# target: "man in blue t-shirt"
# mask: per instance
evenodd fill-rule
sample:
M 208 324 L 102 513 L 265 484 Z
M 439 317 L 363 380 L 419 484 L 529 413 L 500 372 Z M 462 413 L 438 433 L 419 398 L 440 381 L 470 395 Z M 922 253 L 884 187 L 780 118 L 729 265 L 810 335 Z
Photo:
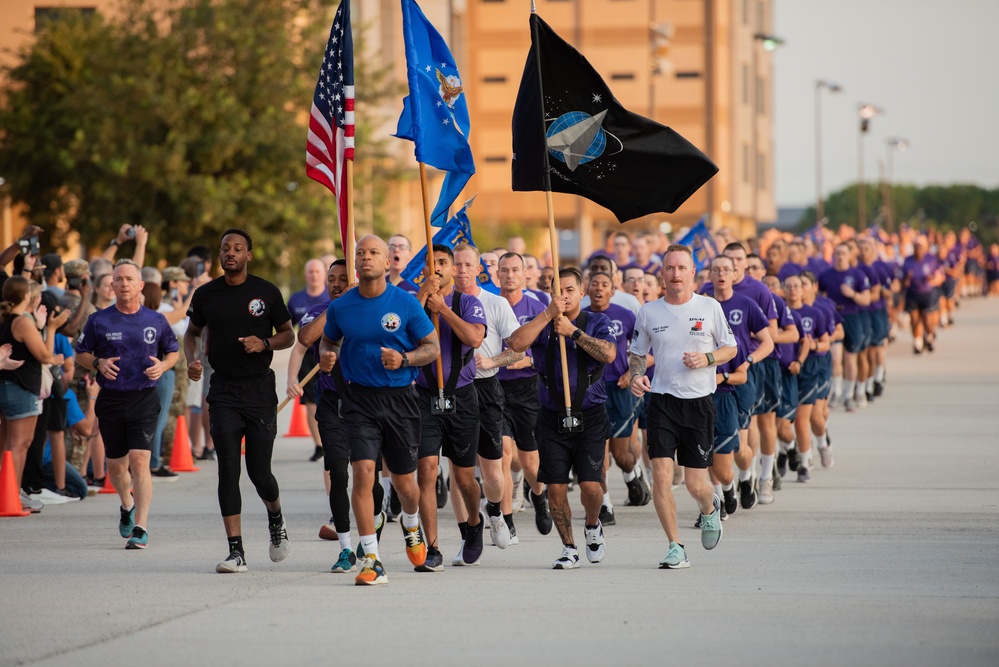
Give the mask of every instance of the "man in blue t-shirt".
M 464 563 L 475 565 L 483 552 L 482 534 L 483 518 L 479 511 L 480 488 L 474 474 L 479 438 L 479 407 L 474 383 L 476 366 L 472 352 L 481 345 L 486 332 L 486 315 L 481 301 L 474 296 L 454 290 L 454 254 L 447 245 L 433 245 L 434 272 L 421 285 L 417 298 L 439 322 L 440 361 L 423 366 L 417 380 L 421 428 L 417 477 L 420 488 L 420 512 L 427 545 L 426 562 L 416 567 L 417 572 L 443 571 L 443 556 L 438 547 L 436 486 L 441 452 L 451 462 L 450 473 L 452 483 L 457 485 L 469 519 L 458 526 L 463 538 L 462 555 Z M 441 410 L 441 397 L 452 404 L 453 411 Z
M 378 544 L 374 523 L 374 503 L 371 491 L 377 459 L 383 456 L 402 505 L 402 523 L 407 555 L 414 567 L 425 564 L 427 551 L 419 523 L 419 487 L 413 475 L 417 465 L 421 423 L 417 392 L 413 385 L 420 367 L 434 361 L 440 353 L 438 338 L 431 322 L 415 298 L 385 281 L 390 262 L 388 245 L 377 236 L 367 235 L 358 242 L 354 256 L 359 285 L 330 304 L 320 346 L 322 372 L 329 373 L 338 360 L 349 390 L 344 398 L 342 414 L 351 448 L 351 461 L 354 478 L 352 500 L 365 559 L 354 583 L 361 585 L 387 584 L 387 577 L 378 556 Z
M 603 559 L 605 552 L 603 532 L 599 518 L 602 501 L 603 462 L 608 426 L 605 385 L 600 379 L 605 365 L 615 361 L 616 345 L 609 318 L 601 313 L 583 313 L 580 309 L 582 294 L 582 279 L 578 269 L 566 268 L 559 271 L 560 295 L 541 313 L 515 331 L 507 343 L 511 349 L 522 353 L 530 347 L 542 384 L 537 390 L 541 408 L 536 429 L 540 458 L 538 481 L 547 484 L 552 518 L 563 544 L 562 555 L 553 562 L 553 569 L 573 569 L 579 567 L 579 555 L 574 543 L 567 493 L 571 469 L 578 475 L 581 499 L 585 512 L 585 531 L 587 560 L 595 563 Z M 557 336 L 563 337 L 566 351 L 565 364 L 571 406 L 566 406 L 562 361 Z
M 590 275 L 588 289 L 591 305 L 583 310 L 589 312 L 602 313 L 610 319 L 612 333 L 616 340 L 616 354 L 614 360 L 605 367 L 603 380 L 607 397 L 606 406 L 610 428 L 607 448 L 622 471 L 627 488 L 629 505 L 646 505 L 651 499 L 651 492 L 642 475 L 642 465 L 631 448 L 631 440 L 641 399 L 634 397 L 630 390 L 630 376 L 628 364 L 629 347 L 636 320 L 635 314 L 631 310 L 610 302 L 615 291 L 611 275 L 603 272 L 595 272 Z M 613 508 L 606 482 L 607 465 L 605 465 L 603 488 L 602 515 L 613 520 Z M 605 463 L 609 462 L 605 453 Z
M 152 486 L 149 463 L 160 407 L 156 386 L 163 373 L 172 368 L 178 360 L 178 341 L 164 315 L 143 306 L 141 268 L 130 260 L 120 260 L 114 269 L 112 283 L 116 301 L 114 305 L 91 316 L 77 342 L 77 358 L 79 365 L 96 368 L 101 389 L 95 408 L 108 462 L 108 470 L 121 502 L 119 531 L 122 537 L 127 539 L 126 549 L 145 549 L 148 543 L 147 525 Z

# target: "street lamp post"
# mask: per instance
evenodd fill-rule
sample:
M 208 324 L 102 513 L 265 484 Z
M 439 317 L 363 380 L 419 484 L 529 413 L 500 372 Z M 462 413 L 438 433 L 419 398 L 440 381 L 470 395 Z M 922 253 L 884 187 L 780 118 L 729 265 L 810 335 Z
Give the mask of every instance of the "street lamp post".
M 832 93 L 842 92 L 842 87 L 838 84 L 821 80 L 817 80 L 815 86 L 815 124 L 816 194 L 817 198 L 816 213 L 816 224 L 824 218 L 824 204 L 822 182 L 822 162 L 821 158 L 822 150 L 821 125 L 821 91 L 825 89 Z
M 784 40 L 776 35 L 759 32 L 753 35 L 752 62 L 753 86 L 752 133 L 752 155 L 753 163 L 752 172 L 754 177 L 752 183 L 752 209 L 754 226 L 759 222 L 758 200 L 761 181 L 761 175 L 759 149 L 759 121 L 761 97 L 762 97 L 759 82 L 759 53 L 756 47 L 758 42 L 766 52 L 772 52 L 784 44 Z
M 877 115 L 884 115 L 884 110 L 872 104 L 859 104 L 858 111 L 860 119 L 858 139 L 858 232 L 866 226 L 866 190 L 864 182 L 864 167 L 863 140 L 869 128 L 870 119 Z
M 893 158 L 893 154 L 895 150 L 902 151 L 906 151 L 909 146 L 908 140 L 900 137 L 892 137 L 887 140 L 886 170 L 886 174 L 889 187 L 889 199 L 887 207 L 888 215 L 887 217 L 889 232 L 894 232 L 894 216 L 895 212 L 894 199 Z

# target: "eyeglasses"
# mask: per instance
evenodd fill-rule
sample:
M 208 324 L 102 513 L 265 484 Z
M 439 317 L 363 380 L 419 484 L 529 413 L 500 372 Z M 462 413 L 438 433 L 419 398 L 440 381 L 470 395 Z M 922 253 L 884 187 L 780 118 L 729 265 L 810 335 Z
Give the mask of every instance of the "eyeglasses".
M 734 272 L 731 268 L 712 268 L 710 271 L 711 274 L 716 275 L 725 275 L 730 274 Z
M 410 246 L 407 244 L 388 244 L 387 248 L 391 251 L 400 250 L 409 250 Z

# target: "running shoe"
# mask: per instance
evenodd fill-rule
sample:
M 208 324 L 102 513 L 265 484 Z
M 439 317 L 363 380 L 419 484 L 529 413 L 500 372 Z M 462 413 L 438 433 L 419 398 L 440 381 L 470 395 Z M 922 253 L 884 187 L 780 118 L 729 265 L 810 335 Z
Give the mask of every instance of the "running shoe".
M 670 542 L 667 553 L 664 558 L 660 561 L 659 565 L 660 569 L 680 569 L 689 568 L 690 565 L 683 545 L 675 542 Z
M 415 572 L 440 572 L 444 570 L 443 559 L 442 553 L 435 546 L 428 546 L 426 558 L 423 564 L 414 567 Z
M 609 526 L 616 525 L 616 518 L 613 509 L 609 508 L 605 505 L 602 505 L 599 515 L 599 520 L 602 525 Z
M 205 448 L 202 452 L 197 458 L 199 460 L 216 460 L 216 453 L 214 449 L 209 449 Z
M 216 573 L 244 573 L 248 570 L 246 562 L 242 553 L 238 551 L 231 551 L 228 557 L 223 561 L 217 564 L 216 569 Z
M 742 481 L 739 482 L 740 500 L 742 508 L 748 510 L 754 508 L 758 501 L 758 497 L 754 487 L 754 483 L 753 479 Z
M 797 481 L 802 483 L 810 481 L 810 476 L 808 468 L 801 465 L 798 470 L 798 476 Z
M 857 409 L 857 403 L 853 398 L 848 398 L 845 402 L 845 408 L 847 412 L 855 412 Z
M 493 544 L 501 549 L 505 549 L 510 545 L 511 541 L 510 531 L 502 515 L 497 516 L 489 516 L 490 532 L 490 536 Z
M 406 553 L 411 563 L 415 566 L 421 565 L 426 561 L 427 553 L 427 549 L 422 532 L 421 527 L 407 528 L 400 524 L 403 532 L 406 548 Z
M 782 481 L 781 477 L 778 473 L 775 460 L 771 478 L 772 483 L 772 487 L 774 491 L 779 491 L 782 487 Z
M 462 551 L 462 557 L 465 564 L 472 565 L 477 565 L 483 551 L 483 533 L 486 522 L 485 516 L 480 513 L 480 522 L 475 526 L 468 525 Z
M 924 338 L 925 344 L 925 348 L 927 352 L 933 352 L 934 348 L 935 336 L 927 336 Z
M 457 553 L 452 559 L 451 563 L 452 567 L 469 566 L 477 566 L 481 564 L 478 561 L 469 563 L 464 560 L 464 543 L 459 548 Z
M 722 521 L 726 521 L 728 518 L 728 513 L 723 502 L 720 509 L 720 517 Z
M 719 542 L 722 536 L 722 527 L 720 519 L 720 502 L 718 496 L 713 497 L 714 510 L 709 514 L 701 514 L 701 541 L 702 545 L 707 551 L 715 548 Z
M 834 466 L 834 460 L 829 445 L 824 447 L 819 447 L 819 452 L 821 464 L 824 468 L 829 468 Z
M 540 495 L 536 495 L 530 492 L 531 504 L 533 505 L 535 513 L 536 526 L 540 534 L 544 535 L 548 535 L 551 531 L 553 527 L 553 521 L 549 509 L 548 502 L 547 489 Z
M 874 390 L 873 394 L 875 398 L 883 396 L 884 386 L 884 382 L 875 381 L 874 386 Z
M 148 534 L 146 530 L 140 526 L 135 526 L 132 531 L 125 548 L 130 550 L 145 549 L 148 543 Z
M 734 514 L 737 510 L 739 504 L 734 487 L 728 490 L 723 490 L 723 507 L 728 515 Z
M 311 462 L 315 462 L 320 460 L 324 458 L 323 450 L 321 446 L 316 445 L 313 454 L 307 459 Z
M 647 483 L 641 471 L 641 464 L 635 466 L 634 470 L 636 477 L 630 481 L 626 482 L 628 493 L 628 498 L 627 505 L 632 506 L 643 506 L 648 504 L 651 499 L 651 492 Z
M 777 457 L 776 462 L 777 468 L 777 472 L 779 477 L 783 477 L 786 475 L 788 467 L 788 454 L 784 452 L 780 452 Z
M 120 515 L 119 532 L 122 538 L 128 538 L 132 535 L 132 531 L 135 526 L 135 507 L 133 503 L 133 508 L 126 510 L 122 507 L 120 507 Z
M 286 524 L 283 518 L 279 524 L 269 524 L 268 528 L 270 533 L 269 556 L 272 562 L 282 562 L 287 556 L 290 549 L 289 540 L 286 529 Z
M 553 562 L 552 568 L 556 570 L 566 570 L 579 568 L 579 556 L 578 551 L 575 547 L 564 545 L 561 556 Z
M 788 467 L 791 471 L 797 471 L 799 464 L 801 459 L 799 450 L 796 446 L 789 449 L 787 453 L 788 463 L 787 461 Z
M 340 554 L 337 561 L 332 565 L 330 571 L 333 573 L 345 573 L 355 571 L 357 567 L 356 565 L 357 561 L 356 555 L 349 549 L 343 549 Z
M 159 479 L 166 482 L 175 482 L 179 477 L 178 473 L 172 471 L 165 465 L 151 471 L 151 477 L 154 479 Z
M 388 520 L 385 511 L 381 511 L 375 518 L 375 522 L 376 538 L 380 544 L 380 538 L 385 524 Z
M 320 527 L 319 534 L 319 538 L 325 540 L 332 541 L 336 541 L 339 539 L 338 534 L 336 531 L 333 518 L 331 517 L 328 523 Z
M 361 570 L 355 578 L 355 585 L 382 585 L 388 583 L 387 575 L 380 561 L 372 557 L 365 557 L 361 564 Z
M 510 546 L 519 544 L 519 539 L 517 536 L 516 526 L 512 523 L 508 525 L 510 536 Z
M 599 523 L 594 527 L 584 526 L 584 531 L 586 543 L 586 554 L 590 563 L 598 563 L 602 561 L 605 555 L 605 542 L 602 529 L 602 525 Z
M 448 499 L 448 489 L 445 483 L 442 467 L 439 466 L 438 470 L 438 474 L 435 487 L 437 508 L 441 509 L 445 507 Z
M 760 480 L 758 497 L 759 503 L 764 505 L 774 503 L 774 479 Z
M 512 473 L 512 513 L 518 513 L 524 511 L 525 501 L 524 487 L 522 482 L 524 475 L 522 471 L 516 473 Z

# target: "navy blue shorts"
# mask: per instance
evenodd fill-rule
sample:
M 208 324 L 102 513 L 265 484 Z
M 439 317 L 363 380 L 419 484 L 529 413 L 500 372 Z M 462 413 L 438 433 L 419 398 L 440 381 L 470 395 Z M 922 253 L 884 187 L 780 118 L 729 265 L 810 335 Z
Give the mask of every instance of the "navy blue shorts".
M 938 301 L 939 297 L 936 289 L 930 292 L 922 293 L 907 291 L 905 297 L 905 310 L 910 313 L 917 311 L 925 313 L 935 312 L 938 308 Z
M 647 417 L 648 415 L 648 409 L 651 398 L 651 393 L 646 393 L 641 400 L 641 404 L 638 406 L 637 415 L 638 424 L 640 429 L 647 429 L 648 421 Z
M 795 417 L 798 404 L 799 394 L 798 376 L 792 374 L 786 369 L 780 368 L 781 378 L 781 394 L 777 412 L 777 417 L 783 419 L 793 421 Z
M 749 428 L 752 414 L 756 401 L 756 392 L 755 385 L 752 373 L 747 373 L 747 379 L 746 383 L 735 386 L 735 396 L 737 404 L 738 425 L 740 430 L 745 430 Z
M 574 469 L 580 482 L 604 482 L 603 466 L 608 430 L 607 412 L 604 406 L 600 405 L 582 411 L 583 431 L 578 433 L 559 433 L 559 424 L 564 415 L 540 408 L 536 429 L 539 457 L 538 481 L 547 484 L 569 484 L 570 472 Z
M 729 454 L 737 452 L 739 448 L 739 412 L 735 395 L 736 391 L 716 391 L 713 396 L 716 412 L 713 452 L 717 454 Z
M 780 404 L 781 390 L 780 365 L 778 360 L 772 355 L 758 363 L 754 363 L 750 368 L 752 373 L 757 373 L 755 378 L 757 397 L 757 402 L 752 415 L 766 414 L 776 412 Z
M 942 296 L 947 299 L 952 299 L 955 294 L 956 281 L 953 277 L 947 276 L 941 288 Z
M 871 336 L 869 340 L 869 346 L 880 346 L 885 342 L 889 334 L 890 324 L 888 312 L 886 308 L 882 307 L 870 312 Z
M 858 312 L 853 314 L 843 316 L 843 326 L 845 336 L 843 342 L 845 352 L 855 354 L 861 352 L 866 346 L 867 330 L 865 313 Z
M 611 438 L 630 438 L 637 416 L 639 405 L 643 400 L 634 396 L 629 388 L 622 389 L 618 387 L 616 382 L 610 381 L 605 383 L 607 397 L 605 404 L 609 421 Z
M 828 399 L 831 393 L 832 363 L 832 355 L 828 353 L 817 358 L 820 362 L 818 366 L 818 379 L 817 400 L 824 400 Z
M 801 371 L 797 377 L 798 389 L 798 405 L 813 405 L 820 397 L 820 389 L 824 373 L 825 357 L 818 357 L 811 354 L 802 366 Z

